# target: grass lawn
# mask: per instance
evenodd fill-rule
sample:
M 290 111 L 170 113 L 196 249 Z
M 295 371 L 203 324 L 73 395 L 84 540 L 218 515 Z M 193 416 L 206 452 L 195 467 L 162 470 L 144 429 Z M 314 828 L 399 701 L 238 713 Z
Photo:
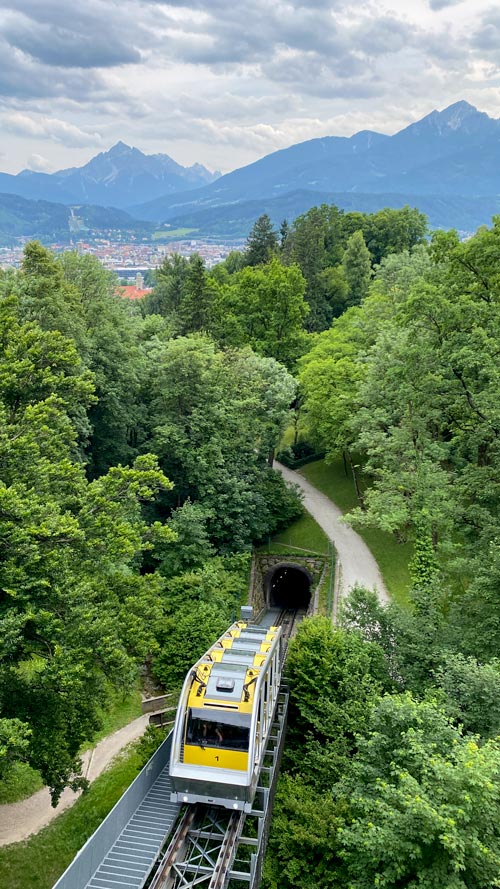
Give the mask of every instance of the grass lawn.
M 10 804 L 26 798 L 43 788 L 43 781 L 38 771 L 31 768 L 27 763 L 16 762 L 10 767 L 9 772 L 0 784 L 0 804 Z
M 327 536 L 307 511 L 304 515 L 283 531 L 272 537 L 268 543 L 258 547 L 259 551 L 272 552 L 282 552 L 284 547 L 288 547 L 304 551 L 304 555 L 315 553 L 326 555 L 329 551 L 329 541 Z
M 101 713 L 103 724 L 102 729 L 86 743 L 84 744 L 82 749 L 85 749 L 96 744 L 106 736 L 113 733 L 124 726 L 128 724 L 142 714 L 141 705 L 141 694 L 137 687 L 136 689 L 126 695 L 115 695 L 109 708 Z
M 155 241 L 168 240 L 186 237 L 192 233 L 197 231 L 197 229 L 189 228 L 179 228 L 174 230 L 168 229 L 155 231 L 152 236 L 152 239 Z
M 5 889 L 50 889 L 72 860 L 85 841 L 94 831 L 137 775 L 143 760 L 133 746 L 117 760 L 115 764 L 95 780 L 88 791 L 69 809 L 64 812 L 39 833 L 25 841 L 0 848 L 0 886 Z
M 372 552 L 378 564 L 387 588 L 393 600 L 401 604 L 407 604 L 410 580 L 408 565 L 412 555 L 412 544 L 398 544 L 392 534 L 373 528 L 356 529 Z M 346 475 L 342 458 L 327 466 L 323 460 L 311 463 L 301 468 L 300 472 L 317 488 L 329 497 L 344 513 L 358 505 L 352 478 L 350 474 Z

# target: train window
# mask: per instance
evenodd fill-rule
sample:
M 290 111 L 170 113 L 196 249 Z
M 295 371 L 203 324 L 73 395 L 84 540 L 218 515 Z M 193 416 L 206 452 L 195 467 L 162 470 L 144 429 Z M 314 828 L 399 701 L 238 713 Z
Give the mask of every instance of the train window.
M 225 722 L 217 721 L 195 716 L 190 712 L 188 720 L 186 735 L 186 744 L 195 744 L 202 747 L 213 747 L 248 751 L 249 743 L 250 725 L 237 725 Z

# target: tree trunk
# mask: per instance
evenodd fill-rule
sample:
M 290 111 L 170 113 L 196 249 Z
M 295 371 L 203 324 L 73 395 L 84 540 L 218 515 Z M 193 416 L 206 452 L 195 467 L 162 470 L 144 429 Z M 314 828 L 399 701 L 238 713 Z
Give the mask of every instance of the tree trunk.
M 348 471 L 346 455 L 346 451 L 344 449 L 342 453 L 345 476 L 348 477 Z
M 298 398 L 296 401 L 294 412 L 294 418 L 293 422 L 294 424 L 294 434 L 293 447 L 297 446 L 298 440 L 298 431 L 300 412 L 300 404 L 298 404 Z

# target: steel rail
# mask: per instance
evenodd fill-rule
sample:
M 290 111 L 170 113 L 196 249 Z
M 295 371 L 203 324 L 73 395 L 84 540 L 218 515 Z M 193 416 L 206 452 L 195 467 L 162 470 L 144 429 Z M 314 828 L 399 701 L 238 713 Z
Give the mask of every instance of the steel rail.
M 228 826 L 221 847 L 220 851 L 208 889 L 224 889 L 232 865 L 234 860 L 239 839 L 241 835 L 246 818 L 245 812 L 233 812 L 230 817 Z
M 165 885 L 171 870 L 180 852 L 184 847 L 187 835 L 197 813 L 197 806 L 192 804 L 184 813 L 179 824 L 153 878 L 148 885 L 148 889 L 163 889 Z
M 290 609 L 283 609 L 279 616 L 280 625 L 282 626 L 282 662 L 284 661 L 288 650 L 289 643 L 295 634 L 298 625 L 305 616 L 306 612 L 304 610 Z

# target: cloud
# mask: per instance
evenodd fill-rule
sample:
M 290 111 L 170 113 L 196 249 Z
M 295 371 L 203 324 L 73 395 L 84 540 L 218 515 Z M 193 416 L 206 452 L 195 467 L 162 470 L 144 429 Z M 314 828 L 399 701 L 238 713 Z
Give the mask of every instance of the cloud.
M 0 23 L 0 32 L 10 45 L 46 65 L 73 68 L 107 68 L 119 65 L 140 63 L 142 59 L 140 48 L 154 42 L 154 20 L 152 14 L 144 13 L 138 3 L 133 0 L 125 0 L 121 6 L 100 0 L 89 0 L 84 4 L 69 4 L 60 0 L 45 0 L 44 4 L 36 0 L 18 0 L 11 2 L 0 0 L 0 7 L 7 10 Z
M 224 16 L 230 15 L 235 11 L 241 13 L 241 8 L 228 0 L 149 0 L 157 5 L 172 8 L 183 9 L 188 13 L 194 10 L 204 12 L 211 15 L 215 12 Z M 352 4 L 347 0 L 281 0 L 280 6 L 290 13 L 296 10 L 304 10 L 309 11 L 313 9 L 327 11 L 335 9 L 351 8 Z M 254 15 L 257 10 L 264 12 L 271 10 L 271 6 L 260 0 L 247 0 L 245 8 L 247 15 L 247 19 Z
M 42 172 L 46 173 L 51 172 L 52 166 L 49 160 L 43 156 L 37 153 L 33 153 L 35 154 L 30 155 L 27 162 L 27 168 L 36 172 Z
M 246 66 L 258 63 L 265 63 L 284 48 L 306 52 L 314 51 L 317 55 L 334 56 L 343 55 L 348 47 L 331 13 L 327 13 L 325 18 L 318 17 L 310 8 L 295 7 L 279 1 L 273 5 L 256 0 L 246 7 L 245 24 L 242 28 L 241 9 L 238 5 L 227 5 L 224 15 L 216 18 L 212 5 L 200 4 L 211 11 L 202 21 L 196 20 L 178 22 L 169 32 L 170 41 L 163 46 L 165 54 L 171 58 L 198 65 L 203 64 L 215 69 L 231 67 L 242 70 Z
M 89 133 L 69 123 L 54 118 L 34 117 L 21 113 L 14 112 L 3 114 L 1 121 L 3 130 L 14 134 L 46 139 L 72 147 L 100 146 L 102 142 L 101 136 L 95 132 Z
M 244 6 L 231 0 L 87 0 L 83 5 L 63 0 L 0 0 L 0 112 L 7 116 L 4 132 L 25 139 L 26 153 L 61 159 L 67 167 L 84 156 L 84 150 L 109 145 L 121 138 L 148 151 L 169 151 L 180 145 L 186 153 L 179 161 L 208 160 L 214 165 L 233 166 L 300 139 L 364 128 L 394 131 L 434 107 L 442 107 L 464 96 L 481 108 L 478 88 L 488 88 L 490 112 L 500 111 L 500 95 L 493 90 L 500 53 L 500 17 L 485 7 L 489 0 L 462 0 L 383 0 L 365 0 L 357 5 L 349 0 L 248 0 Z
M 31 23 L 17 22 L 6 27 L 3 32 L 5 39 L 13 46 L 45 65 L 60 67 L 79 68 L 111 67 L 124 64 L 136 63 L 141 60 L 141 53 L 133 47 L 110 39 L 106 33 L 79 34 L 66 28 L 47 24 L 35 26 Z
M 351 33 L 351 52 L 355 48 L 362 51 L 368 57 L 379 57 L 385 55 L 392 55 L 406 49 L 414 43 L 418 30 L 392 16 L 385 16 L 375 20 L 367 18 L 354 28 Z
M 153 60 L 160 65 L 160 56 L 167 62 L 207 68 L 223 83 L 236 78 L 240 90 L 251 80 L 255 92 L 271 93 L 274 86 L 281 94 L 285 85 L 298 93 L 323 99 L 343 96 L 347 98 L 370 98 L 386 92 L 376 67 L 382 59 L 403 54 L 415 41 L 420 30 L 390 14 L 375 18 L 364 11 L 346 17 L 344 5 L 329 3 L 293 3 L 280 0 L 271 5 L 261 0 L 247 3 L 244 28 L 241 19 L 241 7 L 235 4 L 197 0 L 192 6 L 199 17 L 183 17 L 176 21 L 169 20 L 164 40 L 153 48 Z M 170 4 L 185 11 L 185 3 Z
M 298 110 L 300 106 L 299 97 L 289 92 L 280 91 L 275 94 L 264 94 L 259 96 L 239 95 L 234 92 L 225 91 L 212 96 L 194 95 L 183 93 L 178 97 L 176 104 L 177 109 L 182 109 L 182 114 L 196 118 L 208 117 L 216 121 L 231 121 L 252 119 L 257 120 L 267 117 L 282 117 Z
M 417 48 L 425 59 L 427 48 L 432 53 L 431 36 L 412 22 L 402 20 L 397 14 L 381 13 L 369 3 L 356 7 L 345 0 L 277 0 L 270 5 L 266 0 L 247 0 L 243 17 L 241 5 L 227 0 L 88 0 L 85 5 L 71 5 L 59 0 L 0 0 L 0 7 L 8 11 L 0 31 L 9 43 L 30 60 L 54 69 L 85 69 L 95 74 L 97 69 L 137 68 L 146 90 L 155 69 L 176 73 L 176 66 L 208 69 L 219 79 L 226 92 L 231 78 L 238 78 L 240 87 L 250 78 L 256 83 L 293 86 L 297 91 L 322 99 L 341 95 L 344 89 L 345 99 L 379 96 L 386 94 L 378 68 L 386 57 L 395 58 Z M 135 83 L 121 80 L 125 104 L 135 91 Z M 414 59 L 415 76 L 420 61 Z M 445 4 L 447 0 L 430 0 L 435 3 Z
M 104 89 L 104 82 L 97 71 L 64 70 L 60 68 L 44 66 L 18 49 L 13 49 L 0 35 L 0 56 L 2 60 L 0 67 L 0 98 L 26 100 L 59 96 L 80 100 L 84 97 L 95 96 Z
M 429 0 L 429 5 L 432 10 L 436 11 L 453 6 L 457 5 L 463 1 L 461 0 Z
M 478 26 L 472 35 L 471 42 L 472 46 L 481 52 L 487 53 L 488 57 L 490 53 L 497 55 L 500 50 L 500 11 L 491 8 L 479 21 Z

